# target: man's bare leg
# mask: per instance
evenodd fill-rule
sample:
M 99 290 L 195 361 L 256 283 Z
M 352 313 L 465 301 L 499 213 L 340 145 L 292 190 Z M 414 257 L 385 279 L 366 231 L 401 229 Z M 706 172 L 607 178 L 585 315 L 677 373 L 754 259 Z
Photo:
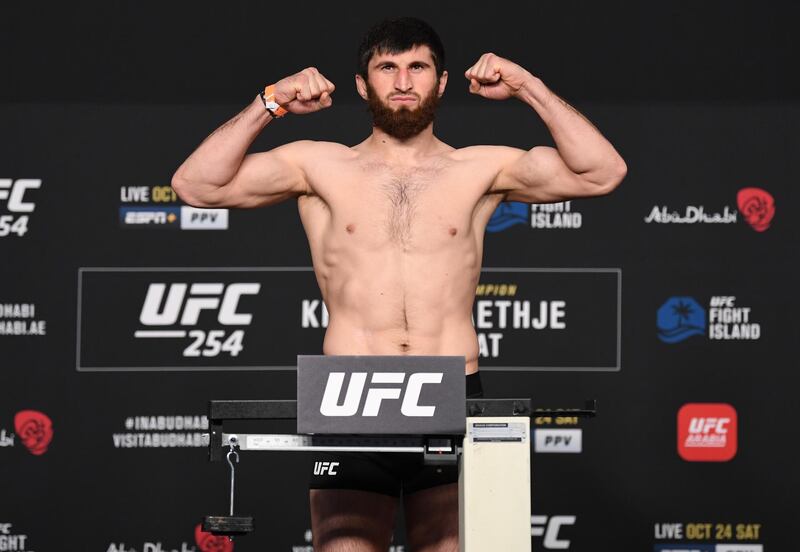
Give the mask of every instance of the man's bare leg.
M 425 489 L 404 497 L 407 540 L 410 552 L 457 552 L 459 535 L 458 484 L 454 483 Z
M 377 493 L 354 490 L 312 489 L 310 493 L 310 505 L 314 552 L 386 552 L 392 539 L 397 502 L 397 498 Z

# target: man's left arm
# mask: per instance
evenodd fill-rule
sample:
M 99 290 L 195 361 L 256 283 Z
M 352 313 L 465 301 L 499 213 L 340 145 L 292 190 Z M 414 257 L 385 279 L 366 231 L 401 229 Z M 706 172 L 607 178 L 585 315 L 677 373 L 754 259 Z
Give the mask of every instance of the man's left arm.
M 464 73 L 470 84 L 470 92 L 487 98 L 500 100 L 515 97 L 531 106 L 541 118 L 553 136 L 557 148 L 538 146 L 528 151 L 506 156 L 507 161 L 498 172 L 490 192 L 504 192 L 506 200 L 540 203 L 607 194 L 617 187 L 627 173 L 626 163 L 607 139 L 584 116 L 546 87 L 542 81 L 520 66 L 508 60 L 490 53 L 484 55 Z

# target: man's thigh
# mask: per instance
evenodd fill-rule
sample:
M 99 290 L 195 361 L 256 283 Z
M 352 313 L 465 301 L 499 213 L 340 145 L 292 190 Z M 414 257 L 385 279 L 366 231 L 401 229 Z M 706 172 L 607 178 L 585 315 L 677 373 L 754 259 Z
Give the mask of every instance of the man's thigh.
M 314 552 L 386 552 L 392 539 L 397 501 L 396 497 L 382 494 L 358 490 L 322 489 L 311 489 L 310 494 L 310 505 Z
M 410 552 L 457 552 L 459 532 L 458 487 L 457 482 L 421 490 L 409 495 L 404 496 L 407 541 Z

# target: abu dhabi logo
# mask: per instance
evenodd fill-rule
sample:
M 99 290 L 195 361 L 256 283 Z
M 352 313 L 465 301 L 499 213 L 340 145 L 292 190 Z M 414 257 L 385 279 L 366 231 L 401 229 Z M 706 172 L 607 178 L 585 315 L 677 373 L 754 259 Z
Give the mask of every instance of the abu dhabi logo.
M 671 297 L 657 310 L 657 320 L 658 336 L 661 341 L 672 344 L 682 341 L 693 335 L 703 335 L 706 331 L 706 313 L 702 306 L 694 299 L 690 297 Z
M 527 204 L 520 202 L 501 202 L 498 206 L 489 221 L 487 228 L 487 232 L 499 232 L 517 224 L 528 224 L 530 209 Z
M 753 187 L 739 189 L 736 196 L 738 210 L 726 205 L 722 211 L 713 212 L 707 211 L 704 205 L 686 205 L 682 211 L 669 208 L 665 205 L 655 205 L 650 212 L 644 219 L 644 223 L 667 224 L 734 224 L 738 222 L 739 214 L 756 232 L 763 232 L 768 229 L 775 214 L 775 201 L 772 195 L 764 189 Z
M 16 433 L 23 445 L 28 449 L 30 453 L 36 456 L 42 456 L 47 450 L 49 445 L 53 438 L 53 425 L 51 419 L 45 414 L 39 411 L 33 410 L 23 410 L 16 413 L 14 420 L 14 424 Z
M 775 202 L 773 196 L 765 190 L 754 187 L 740 189 L 737 195 L 737 204 L 739 209 L 746 221 L 752 228 L 758 232 L 763 232 L 768 229 L 775 214 Z

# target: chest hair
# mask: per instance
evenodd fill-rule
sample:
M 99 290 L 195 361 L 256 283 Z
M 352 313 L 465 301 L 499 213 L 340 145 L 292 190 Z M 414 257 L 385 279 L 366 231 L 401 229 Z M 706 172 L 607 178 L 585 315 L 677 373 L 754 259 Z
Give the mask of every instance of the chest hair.
M 372 174 L 372 178 L 377 181 L 382 194 L 386 198 L 388 207 L 385 227 L 388 237 L 393 241 L 404 246 L 410 242 L 412 228 L 420 201 L 424 201 L 423 194 L 426 189 L 435 184 L 436 178 L 442 173 L 442 166 L 402 168 L 391 167 L 385 164 L 372 163 L 368 169 Z

